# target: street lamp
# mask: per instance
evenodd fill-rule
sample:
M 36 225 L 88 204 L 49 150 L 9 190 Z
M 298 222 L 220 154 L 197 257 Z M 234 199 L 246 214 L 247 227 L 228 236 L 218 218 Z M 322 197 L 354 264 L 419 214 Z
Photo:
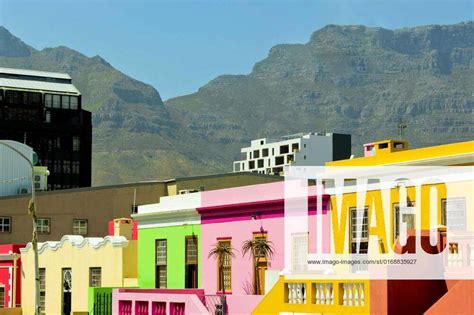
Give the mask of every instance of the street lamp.
M 35 282 L 35 314 L 38 315 L 40 314 L 40 308 L 39 304 L 40 296 L 40 283 L 39 274 L 38 257 L 37 234 L 37 221 L 35 199 L 34 173 L 34 166 L 28 157 L 27 157 L 20 151 L 16 148 L 5 141 L 0 140 L 0 144 L 10 149 L 15 152 L 24 159 L 28 163 L 31 168 L 31 199 L 28 206 L 28 212 L 32 219 L 33 225 L 32 240 L 32 244 L 34 255 Z

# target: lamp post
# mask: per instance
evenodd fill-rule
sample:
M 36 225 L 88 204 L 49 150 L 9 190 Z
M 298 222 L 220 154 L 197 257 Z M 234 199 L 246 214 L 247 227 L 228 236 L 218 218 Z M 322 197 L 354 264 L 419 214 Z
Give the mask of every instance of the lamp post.
M 32 219 L 33 226 L 32 239 L 32 244 L 34 255 L 35 286 L 35 314 L 38 315 L 40 314 L 40 307 L 39 303 L 40 297 L 40 283 L 39 274 L 38 257 L 37 234 L 37 220 L 35 200 L 34 172 L 34 166 L 32 162 L 20 151 L 5 141 L 0 140 L 0 144 L 10 149 L 15 152 L 24 159 L 28 163 L 31 168 L 31 200 L 28 206 L 28 212 Z

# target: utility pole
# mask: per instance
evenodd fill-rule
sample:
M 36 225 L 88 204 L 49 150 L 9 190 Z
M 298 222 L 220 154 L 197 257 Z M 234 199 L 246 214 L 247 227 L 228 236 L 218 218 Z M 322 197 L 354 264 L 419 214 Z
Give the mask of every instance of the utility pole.
M 38 257 L 37 234 L 37 220 L 35 198 L 34 172 L 34 166 L 28 157 L 27 157 L 20 151 L 5 141 L 0 140 L 0 144 L 10 149 L 15 152 L 27 162 L 31 168 L 31 199 L 28 205 L 28 214 L 31 216 L 33 225 L 32 240 L 32 246 L 34 254 L 34 262 L 35 284 L 35 295 L 34 299 L 35 303 L 35 315 L 40 315 L 40 307 L 39 303 L 40 297 L 40 285 L 39 272 Z
M 403 132 L 407 127 L 406 123 L 405 125 L 401 120 L 400 123 L 398 125 L 398 132 L 399 140 L 402 140 L 403 136 Z

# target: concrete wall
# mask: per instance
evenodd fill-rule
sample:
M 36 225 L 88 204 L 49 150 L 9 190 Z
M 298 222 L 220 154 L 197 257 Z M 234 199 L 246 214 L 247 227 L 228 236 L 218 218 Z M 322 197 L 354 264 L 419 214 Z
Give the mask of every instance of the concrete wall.
M 166 187 L 164 183 L 157 182 L 153 183 L 143 183 L 92 188 L 85 188 L 46 192 L 37 194 L 37 209 L 38 217 L 51 218 L 51 234 L 38 234 L 39 241 L 57 241 L 64 235 L 73 234 L 73 219 L 88 219 L 88 232 L 87 237 L 102 237 L 108 235 L 108 221 L 117 218 L 130 217 L 134 196 L 134 192 L 136 188 L 136 204 L 142 204 L 155 203 L 159 201 L 160 196 L 165 195 Z M 20 197 L 6 197 L 0 198 L 0 216 L 8 216 L 12 218 L 12 232 L 2 234 L 0 238 L 0 244 L 17 243 L 26 243 L 31 241 L 32 222 L 27 212 L 28 201 L 32 198 L 28 195 Z

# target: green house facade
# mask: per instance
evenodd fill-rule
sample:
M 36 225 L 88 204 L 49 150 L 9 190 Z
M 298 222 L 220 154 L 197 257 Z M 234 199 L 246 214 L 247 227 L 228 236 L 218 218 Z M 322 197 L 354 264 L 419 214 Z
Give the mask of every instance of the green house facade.
M 200 218 L 195 209 L 200 206 L 200 193 L 192 193 L 184 195 L 179 195 L 160 198 L 160 203 L 141 206 L 137 207 L 139 212 L 132 217 L 138 221 L 138 284 L 140 288 L 168 288 L 173 289 L 196 288 L 201 287 L 201 235 Z

